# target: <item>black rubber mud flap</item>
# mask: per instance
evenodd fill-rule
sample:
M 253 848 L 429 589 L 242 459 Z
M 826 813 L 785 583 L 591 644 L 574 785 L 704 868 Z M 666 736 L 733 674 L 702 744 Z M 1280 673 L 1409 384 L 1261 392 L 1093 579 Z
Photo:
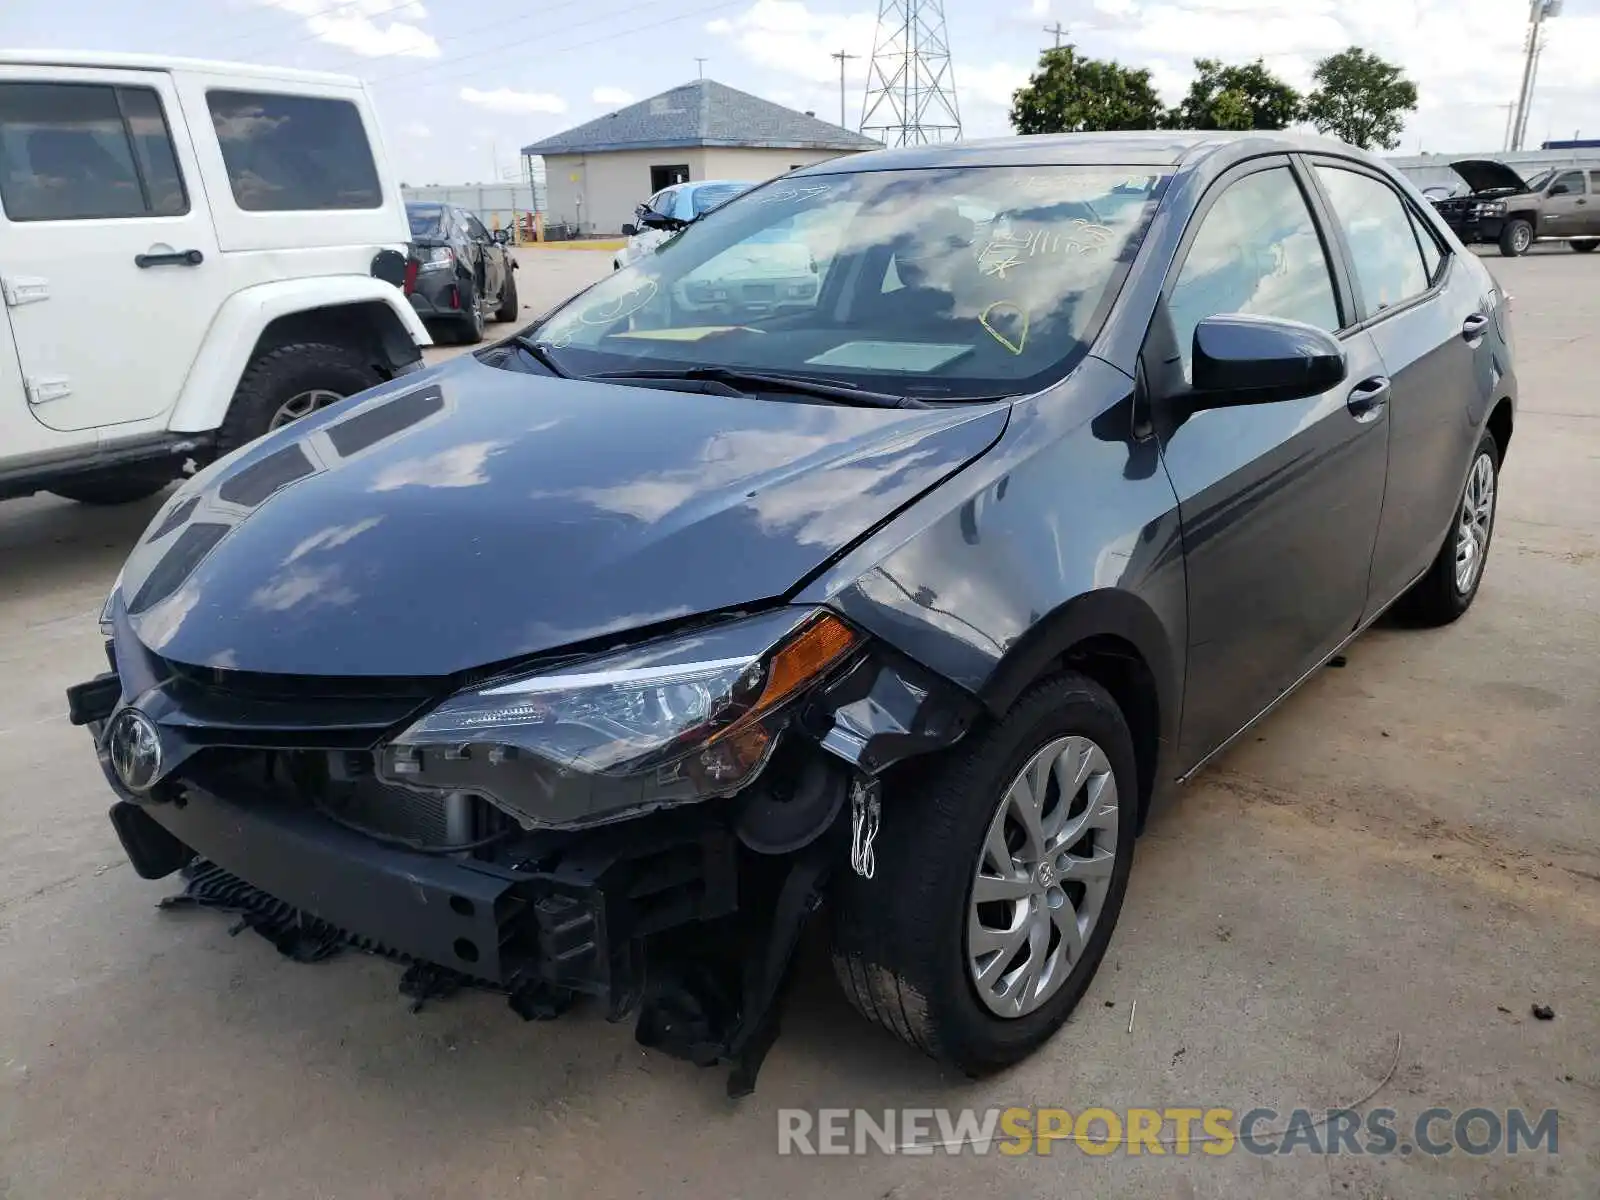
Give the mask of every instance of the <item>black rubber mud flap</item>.
M 141 806 L 125 801 L 117 801 L 109 811 L 109 817 L 132 866 L 141 878 L 152 880 L 164 878 L 181 868 L 194 857 L 194 852 L 179 839 L 157 822 Z

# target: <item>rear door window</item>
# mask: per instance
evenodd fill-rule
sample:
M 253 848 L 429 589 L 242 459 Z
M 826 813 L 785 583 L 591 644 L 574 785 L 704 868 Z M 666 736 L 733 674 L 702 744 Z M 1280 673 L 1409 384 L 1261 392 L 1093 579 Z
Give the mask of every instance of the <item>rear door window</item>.
M 1376 178 L 1350 170 L 1318 164 L 1317 174 L 1336 217 L 1343 227 L 1366 308 L 1369 314 L 1404 302 L 1428 290 L 1432 278 L 1404 202 L 1394 190 Z
M 72 220 L 183 215 L 189 206 L 160 98 L 153 89 L 92 84 L 19 82 L 0 84 L 0 201 L 10 221 Z
M 369 209 L 383 206 L 382 190 L 359 109 L 347 100 L 282 94 L 216 90 L 206 95 L 234 198 L 242 210 L 256 212 Z

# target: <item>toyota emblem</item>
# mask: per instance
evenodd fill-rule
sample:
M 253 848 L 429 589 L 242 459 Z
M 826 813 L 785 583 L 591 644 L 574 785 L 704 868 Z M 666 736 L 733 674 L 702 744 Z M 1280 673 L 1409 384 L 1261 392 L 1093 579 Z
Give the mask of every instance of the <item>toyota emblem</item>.
M 162 749 L 159 734 L 154 724 L 142 712 L 129 708 L 113 717 L 108 739 L 108 752 L 112 767 L 121 783 L 131 791 L 145 792 L 159 776 L 162 764 Z
M 1039 865 L 1037 872 L 1038 885 L 1046 889 L 1055 885 L 1056 879 L 1056 873 L 1054 865 L 1050 861 L 1046 860 Z

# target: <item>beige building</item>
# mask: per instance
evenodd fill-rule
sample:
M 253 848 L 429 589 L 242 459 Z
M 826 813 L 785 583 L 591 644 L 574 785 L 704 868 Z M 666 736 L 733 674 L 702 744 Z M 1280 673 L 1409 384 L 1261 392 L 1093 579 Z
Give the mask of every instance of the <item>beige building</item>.
M 704 78 L 678 87 L 523 148 L 524 156 L 544 159 L 547 191 L 546 225 L 569 223 L 591 234 L 615 234 L 632 219 L 637 204 L 673 183 L 711 179 L 763 181 L 798 167 L 846 154 L 880 148 L 878 142 L 805 113 L 797 112 Z

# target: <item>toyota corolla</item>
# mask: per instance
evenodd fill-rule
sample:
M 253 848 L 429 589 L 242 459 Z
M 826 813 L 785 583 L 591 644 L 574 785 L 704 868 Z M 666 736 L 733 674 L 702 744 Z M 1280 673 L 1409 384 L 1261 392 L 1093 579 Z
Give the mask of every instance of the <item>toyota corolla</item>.
M 1151 134 L 1042 137 L 894 150 L 831 161 L 753 189 L 509 340 L 345 401 L 263 437 L 204 470 L 173 493 L 129 558 L 101 617 L 112 670 L 69 693 L 116 795 L 111 820 L 141 876 L 183 875 L 176 904 L 228 910 L 302 960 L 350 947 L 395 958 L 419 1000 L 466 985 L 501 990 L 522 1015 L 548 1017 L 589 996 L 654 1047 L 732 1067 L 731 1090 L 747 1091 L 772 1036 L 791 953 L 809 916 L 825 913 L 839 980 L 860 1012 L 906 1042 L 971 1074 L 1004 1067 L 1046 1043 L 1085 993 L 1109 945 L 1150 808 L 1395 604 L 1419 624 L 1447 624 L 1469 609 L 1483 579 L 1516 400 L 1506 296 L 1411 185 L 1346 145 L 1288 135 Z M 799 239 L 819 281 L 815 294 L 729 320 L 681 303 L 682 287 L 778 237 Z

